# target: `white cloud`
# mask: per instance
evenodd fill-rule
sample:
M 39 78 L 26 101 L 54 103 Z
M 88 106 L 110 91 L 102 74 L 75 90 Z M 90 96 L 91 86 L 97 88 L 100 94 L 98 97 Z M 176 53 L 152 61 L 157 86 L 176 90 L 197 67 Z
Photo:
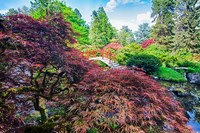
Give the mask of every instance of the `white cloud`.
M 123 20 L 110 20 L 110 21 L 113 27 L 114 25 L 115 29 L 116 27 L 118 31 L 119 30 L 123 27 L 121 26 L 128 26 L 132 31 L 136 31 L 137 29 L 137 25 L 132 22 L 127 21 Z
M 138 14 L 135 20 L 131 20 L 129 21 L 125 20 L 113 19 L 110 20 L 111 24 L 119 30 L 123 27 L 121 26 L 128 26 L 133 32 L 137 31 L 139 25 L 146 22 L 147 24 L 148 22 L 150 26 L 153 25 L 151 16 L 151 12 L 148 12 L 144 13 Z
M 116 0 L 110 0 L 107 4 L 105 8 L 106 11 L 108 12 L 112 12 L 113 11 L 115 7 L 117 7 L 118 4 Z
M 137 18 L 136 22 L 137 20 L 137 24 L 138 22 L 139 24 L 147 22 L 147 23 L 151 24 L 152 20 L 151 16 L 151 12 L 145 12 L 147 13 L 142 13 L 137 15 L 136 20 Z
M 0 10 L 0 14 L 4 14 L 9 11 L 7 10 Z
M 107 12 L 111 12 L 114 11 L 115 8 L 120 4 L 134 3 L 144 4 L 142 3 L 145 3 L 140 0 L 110 0 L 106 5 L 105 9 Z

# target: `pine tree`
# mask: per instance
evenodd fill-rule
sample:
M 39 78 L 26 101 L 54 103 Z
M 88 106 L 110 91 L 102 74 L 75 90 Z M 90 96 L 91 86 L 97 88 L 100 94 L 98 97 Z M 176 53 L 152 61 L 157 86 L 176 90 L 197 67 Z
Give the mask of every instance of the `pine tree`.
M 178 0 L 176 4 L 176 17 L 175 15 L 176 21 L 174 30 L 175 34 L 174 42 L 172 46 L 175 51 L 183 49 L 185 49 L 191 52 L 200 53 L 200 42 L 198 39 L 199 35 L 200 17 L 200 1 L 196 0 Z
M 152 33 L 152 37 L 160 44 L 168 46 L 171 42 L 173 34 L 172 30 L 173 30 L 174 25 L 174 21 L 173 19 L 175 4 L 175 0 L 153 0 L 152 3 L 153 3 L 152 8 L 153 11 L 152 16 L 153 17 L 155 22 L 156 22 L 154 26 L 153 25 Z
M 111 39 L 115 36 L 114 33 L 112 25 L 110 23 L 105 11 L 103 7 L 101 7 L 97 10 L 99 11 L 93 11 L 92 15 L 92 19 L 89 35 L 90 40 L 92 45 L 96 46 L 97 47 L 102 47 L 109 43 Z
M 136 42 L 140 44 L 149 38 L 150 34 L 150 27 L 148 23 L 144 23 L 140 25 L 139 26 L 138 31 L 135 32 Z
M 119 40 L 122 45 L 124 45 L 124 46 L 129 44 L 135 42 L 134 37 L 132 30 L 129 29 L 128 26 L 123 26 L 118 35 L 119 36 Z

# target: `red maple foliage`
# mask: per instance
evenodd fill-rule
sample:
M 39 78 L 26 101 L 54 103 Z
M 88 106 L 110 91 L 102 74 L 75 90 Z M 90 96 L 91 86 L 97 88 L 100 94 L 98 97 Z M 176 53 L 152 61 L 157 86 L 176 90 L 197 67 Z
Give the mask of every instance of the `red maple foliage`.
M 166 89 L 161 87 L 157 82 L 142 72 L 139 72 L 127 69 L 111 69 L 107 71 L 103 71 L 98 69 L 95 69 L 90 71 L 85 75 L 83 80 L 77 85 L 78 91 L 80 95 L 72 102 L 68 104 L 68 114 L 66 119 L 72 122 L 72 129 L 77 132 L 85 133 L 85 132 L 90 130 L 95 129 L 101 132 L 122 132 L 131 133 L 136 132 L 141 133 L 149 131 L 151 126 L 151 131 L 156 132 L 175 132 L 179 133 L 181 132 L 188 133 L 192 131 L 186 126 L 187 120 L 184 109 L 180 107 L 180 103 L 174 100 L 170 94 Z
M 118 50 L 122 48 L 124 46 L 119 43 L 115 42 L 114 42 L 112 43 L 111 43 L 107 45 L 102 49 L 104 50 L 113 49 L 114 50 Z
M 40 106 L 41 97 L 47 101 L 58 101 L 60 94 L 65 91 L 68 90 L 71 84 L 79 82 L 84 74 L 86 72 L 95 65 L 85 59 L 80 52 L 66 46 L 66 40 L 71 43 L 75 43 L 76 41 L 72 36 L 74 33 L 71 27 L 70 23 L 64 21 L 63 17 L 58 14 L 49 18 L 48 21 L 38 21 L 28 16 L 19 14 L 21 15 L 8 16 L 3 22 L 4 28 L 0 37 L 0 71 L 0 132 L 4 130 L 8 131 L 24 125 L 23 116 L 27 116 L 30 115 L 30 109 L 39 111 L 41 115 L 42 123 L 46 121 L 47 117 L 45 113 L 45 109 Z M 17 119 L 16 114 L 20 116 Z
M 17 128 L 27 125 L 24 117 L 30 115 L 30 111 L 35 110 L 40 112 L 42 123 L 47 122 L 48 117 L 45 112 L 45 108 L 41 107 L 41 99 L 55 107 L 64 106 L 64 114 L 55 121 L 56 126 L 54 130 L 59 130 L 76 132 L 85 133 L 91 130 L 98 130 L 101 132 L 125 132 L 129 133 L 136 132 L 148 132 L 149 130 L 157 132 L 190 132 L 190 130 L 186 125 L 187 120 L 184 116 L 184 109 L 180 107 L 179 102 L 175 101 L 170 94 L 155 81 L 145 74 L 145 73 L 127 69 L 119 69 L 104 71 L 96 65 L 85 59 L 80 52 L 66 46 L 66 40 L 73 44 L 76 40 L 70 36 L 74 33 L 69 24 L 63 20 L 62 16 L 58 15 L 52 16 L 46 21 L 38 21 L 26 15 L 17 15 L 6 18 L 3 23 L 4 27 L 0 39 L 0 132 L 15 132 Z M 54 120 L 50 119 L 51 123 Z
M 154 39 L 147 39 L 147 40 L 143 42 L 141 46 L 143 47 L 141 48 L 146 48 L 152 44 L 156 42 L 155 41 Z
M 101 51 L 102 52 L 100 52 L 102 57 L 106 57 L 112 60 L 115 60 L 116 55 L 116 51 L 117 51 L 123 47 L 120 43 L 114 42 L 112 43 L 111 43 L 105 46 Z

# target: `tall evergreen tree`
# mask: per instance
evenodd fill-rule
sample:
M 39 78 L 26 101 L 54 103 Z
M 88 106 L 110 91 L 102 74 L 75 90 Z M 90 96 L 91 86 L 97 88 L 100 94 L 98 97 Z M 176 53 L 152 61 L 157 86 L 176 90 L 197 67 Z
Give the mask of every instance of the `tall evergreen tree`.
M 123 26 L 118 35 L 119 36 L 119 40 L 121 44 L 125 46 L 126 45 L 131 44 L 129 43 L 135 42 L 134 37 L 134 35 L 131 29 L 128 28 L 128 26 Z
M 9 12 L 7 12 L 3 15 L 9 16 L 19 14 L 24 14 L 29 15 L 30 14 L 30 10 L 29 7 L 25 6 L 22 7 L 17 9 L 11 8 L 7 11 Z
M 110 23 L 105 11 L 103 7 L 101 7 L 97 10 L 99 11 L 93 11 L 92 15 L 92 19 L 89 35 L 90 40 L 92 45 L 99 47 L 102 47 L 109 43 L 111 39 L 115 36 L 114 33 L 112 25 Z
M 148 23 L 144 23 L 140 25 L 139 26 L 138 31 L 135 32 L 136 42 L 140 44 L 149 38 L 150 34 L 150 27 Z
M 32 5 L 32 9 L 31 16 L 32 16 L 37 19 L 40 18 L 46 19 L 44 18 L 46 18 L 53 13 L 61 13 L 64 17 L 65 20 L 71 23 L 72 27 L 73 28 L 75 32 L 79 34 L 78 36 L 74 36 L 75 39 L 77 39 L 78 43 L 82 45 L 90 44 L 89 43 L 89 37 L 88 39 L 89 33 L 89 28 L 85 21 L 82 18 L 82 16 L 78 9 L 73 10 L 72 8 L 68 7 L 67 7 L 65 3 L 58 0 L 35 0 L 34 4 L 33 2 Z
M 19 14 L 18 10 L 14 9 L 15 8 L 10 8 L 6 14 L 6 16 L 14 15 Z
M 46 19 L 50 18 L 49 17 L 50 6 L 53 1 L 57 1 L 55 0 L 35 0 L 32 2 L 31 0 L 31 6 L 33 10 L 34 13 L 37 9 L 37 13 L 43 15 L 45 15 Z
M 198 0 L 178 0 L 176 4 L 176 16 L 175 14 L 176 21 L 174 30 L 175 34 L 175 36 L 173 45 L 172 45 L 175 51 L 182 49 L 185 49 L 191 52 L 200 53 L 200 41 L 198 40 L 200 33 L 199 35 L 200 29 L 199 30 L 200 24 L 200 1 Z
M 153 5 L 152 6 L 152 12 L 153 10 L 152 17 L 153 17 L 155 22 L 156 22 L 154 26 L 153 27 L 152 32 L 152 36 L 159 44 L 166 45 L 168 46 L 171 42 L 173 34 L 172 29 L 173 31 L 174 23 L 174 19 L 173 19 L 175 4 L 175 0 L 152 0 Z

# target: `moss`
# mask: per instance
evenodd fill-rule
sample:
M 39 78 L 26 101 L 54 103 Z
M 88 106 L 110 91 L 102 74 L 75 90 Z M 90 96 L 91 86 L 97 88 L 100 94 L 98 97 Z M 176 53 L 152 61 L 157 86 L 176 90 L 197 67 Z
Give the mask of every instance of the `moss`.
M 56 124 L 54 123 L 44 123 L 46 124 L 35 126 L 29 126 L 25 128 L 25 132 L 23 133 L 51 133 Z
M 162 67 L 160 67 L 156 75 L 157 76 L 162 79 L 164 80 L 178 82 L 185 82 L 186 80 L 183 75 L 182 75 L 176 71 L 170 68 Z

